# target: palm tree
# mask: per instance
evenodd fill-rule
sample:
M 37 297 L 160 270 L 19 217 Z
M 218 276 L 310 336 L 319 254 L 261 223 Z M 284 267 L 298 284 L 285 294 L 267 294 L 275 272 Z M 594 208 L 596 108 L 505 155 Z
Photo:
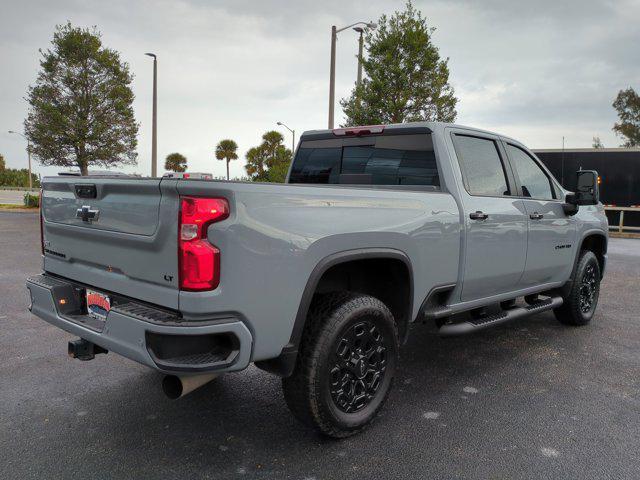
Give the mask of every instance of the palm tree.
M 236 153 L 238 146 L 236 142 L 230 139 L 225 139 L 220 141 L 216 147 L 215 155 L 218 160 L 226 160 L 227 181 L 229 179 L 229 164 L 230 160 L 235 160 L 239 157 Z
M 263 143 L 262 145 L 249 149 L 245 155 L 246 161 L 245 169 L 248 175 L 254 180 L 263 180 L 266 178 L 265 174 L 267 165 L 268 155 Z
M 266 150 L 269 157 L 275 157 L 277 152 L 278 148 L 282 146 L 284 139 L 283 135 L 277 131 L 274 130 L 265 132 L 262 137 L 264 146 Z
M 187 161 L 186 157 L 181 154 L 176 152 L 177 153 L 172 153 L 167 156 L 165 162 L 165 170 L 170 170 L 176 172 L 185 172 L 187 167 Z

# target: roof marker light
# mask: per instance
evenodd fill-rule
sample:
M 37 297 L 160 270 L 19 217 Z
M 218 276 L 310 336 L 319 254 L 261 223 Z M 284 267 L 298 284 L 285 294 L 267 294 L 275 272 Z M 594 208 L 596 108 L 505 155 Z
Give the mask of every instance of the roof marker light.
M 383 125 L 375 125 L 373 126 L 349 127 L 345 128 L 335 129 L 333 130 L 333 134 L 337 136 L 356 136 L 369 135 L 382 134 L 384 130 L 385 126 Z

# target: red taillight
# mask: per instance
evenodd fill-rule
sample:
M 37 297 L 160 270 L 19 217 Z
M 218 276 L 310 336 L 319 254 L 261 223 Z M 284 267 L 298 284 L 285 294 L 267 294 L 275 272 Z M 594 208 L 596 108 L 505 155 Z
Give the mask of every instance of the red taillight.
M 350 127 L 348 128 L 334 129 L 333 134 L 337 136 L 356 136 L 367 135 L 382 134 L 384 130 L 384 125 L 376 125 L 374 126 Z
M 44 256 L 44 236 L 43 215 L 43 208 L 42 204 L 43 198 L 43 194 L 42 189 L 40 189 L 39 194 L 39 203 L 38 201 L 39 209 L 40 228 L 41 248 L 41 252 Z
M 223 220 L 229 216 L 229 206 L 226 199 L 220 198 L 181 197 L 181 202 L 179 226 L 179 285 L 182 290 L 196 291 L 213 290 L 220 284 L 220 251 L 207 240 L 207 229 L 210 224 Z

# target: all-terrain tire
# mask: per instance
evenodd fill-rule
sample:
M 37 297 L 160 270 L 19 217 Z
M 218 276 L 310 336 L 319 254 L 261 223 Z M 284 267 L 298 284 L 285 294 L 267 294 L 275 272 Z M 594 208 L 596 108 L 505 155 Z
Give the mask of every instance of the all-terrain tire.
M 316 296 L 311 304 L 293 375 L 282 380 L 284 397 L 289 408 L 296 418 L 327 436 L 341 438 L 356 434 L 372 421 L 384 403 L 391 389 L 398 360 L 399 345 L 397 327 L 393 316 L 384 303 L 371 296 L 346 292 Z
M 588 324 L 591 320 L 595 312 L 599 296 L 601 275 L 600 266 L 596 255 L 591 251 L 587 250 L 583 250 L 580 255 L 573 278 L 572 286 L 563 296 L 564 301 L 562 306 L 554 310 L 557 320 L 566 325 L 581 326 Z

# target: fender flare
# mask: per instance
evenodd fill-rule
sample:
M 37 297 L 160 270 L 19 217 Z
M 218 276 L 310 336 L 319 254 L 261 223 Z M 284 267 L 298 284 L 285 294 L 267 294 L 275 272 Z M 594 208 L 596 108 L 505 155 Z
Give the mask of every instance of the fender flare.
M 598 236 L 602 237 L 604 241 L 605 248 L 604 252 L 605 256 L 607 251 L 608 245 L 608 237 L 605 232 L 599 229 L 590 229 L 582 233 L 579 243 L 578 248 L 576 252 L 574 260 L 574 268 L 572 271 L 572 278 L 573 276 L 573 272 L 578 262 L 579 258 L 580 251 L 582 250 L 582 246 L 584 242 L 587 237 Z
M 297 358 L 298 348 L 304 329 L 309 308 L 316 289 L 322 276 L 331 268 L 340 264 L 358 260 L 371 259 L 393 259 L 402 261 L 407 268 L 409 275 L 409 307 L 407 317 L 404 321 L 408 324 L 411 320 L 414 300 L 414 278 L 412 264 L 407 254 L 400 250 L 388 248 L 362 248 L 338 252 L 325 257 L 318 262 L 310 274 L 302 294 L 289 341 L 283 348 L 280 355 L 276 358 L 255 363 L 259 368 L 284 377 L 291 375 L 295 366 L 295 362 Z
M 603 238 L 605 246 L 605 256 L 608 245 L 608 238 L 605 232 L 599 229 L 590 229 L 582 233 L 581 237 L 579 240 L 578 247 L 575 251 L 573 266 L 571 272 L 570 276 L 566 283 L 561 287 L 561 291 L 564 295 L 570 290 L 573 283 L 576 269 L 584 241 L 588 237 L 595 236 L 599 236 Z M 604 274 L 604 270 L 600 273 Z

